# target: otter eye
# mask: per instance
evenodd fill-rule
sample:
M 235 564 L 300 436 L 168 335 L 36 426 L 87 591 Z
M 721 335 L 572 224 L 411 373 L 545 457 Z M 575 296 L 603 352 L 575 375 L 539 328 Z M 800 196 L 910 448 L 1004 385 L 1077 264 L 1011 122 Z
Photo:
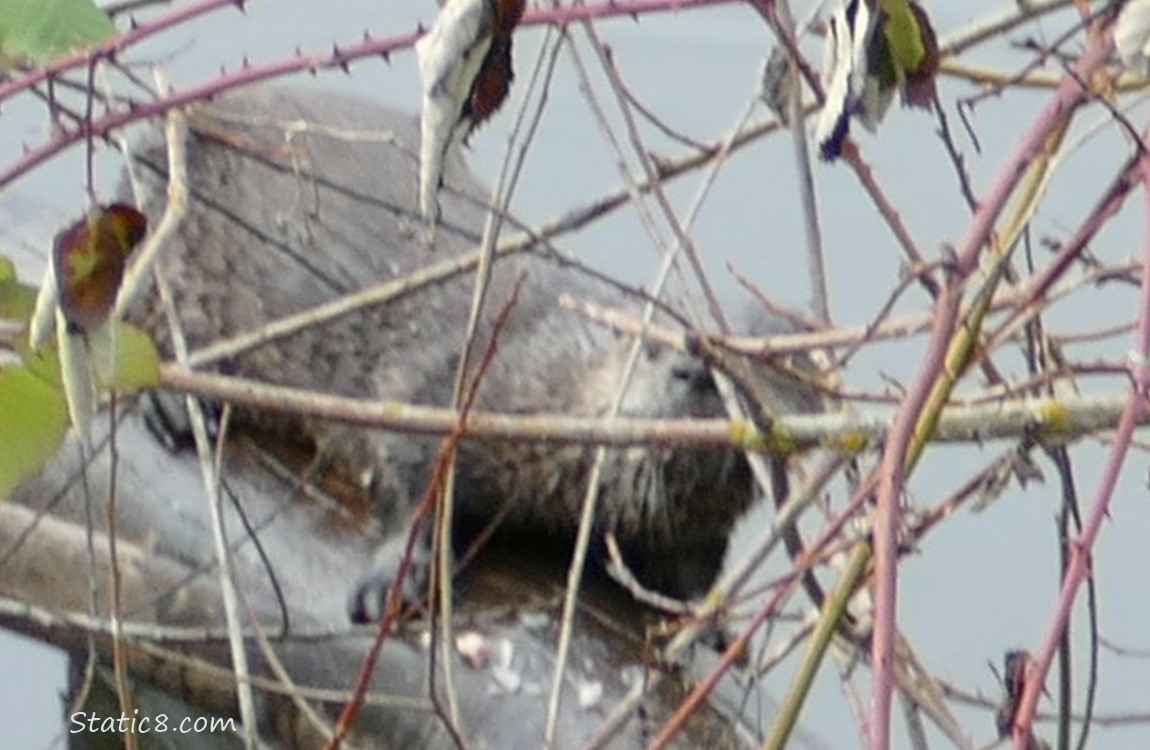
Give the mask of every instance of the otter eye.
M 672 377 L 676 380 L 686 382 L 693 380 L 696 374 L 694 368 L 687 365 L 680 365 L 672 368 L 671 373 Z

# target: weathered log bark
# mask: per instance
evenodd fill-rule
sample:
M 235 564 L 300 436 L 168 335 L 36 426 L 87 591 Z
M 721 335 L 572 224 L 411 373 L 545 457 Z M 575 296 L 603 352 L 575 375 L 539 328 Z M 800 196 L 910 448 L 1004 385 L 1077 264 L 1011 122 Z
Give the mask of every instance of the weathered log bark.
M 254 670 L 262 736 L 276 747 L 307 748 L 322 747 L 322 728 L 311 725 L 288 695 L 333 690 L 326 700 L 309 699 L 326 721 L 334 717 L 361 667 L 371 630 L 348 626 L 344 609 L 349 572 L 357 570 L 377 539 L 348 522 L 342 509 L 324 507 L 299 493 L 294 479 L 277 478 L 247 455 L 234 455 L 226 470 L 226 521 L 240 593 L 294 685 L 277 680 L 254 637 L 246 639 Z M 151 438 L 137 415 L 129 415 L 117 425 L 116 532 L 125 649 L 133 678 L 163 689 L 213 717 L 236 717 L 235 683 L 223 634 L 224 622 L 205 503 L 193 454 L 170 455 Z M 110 573 L 106 519 L 111 452 L 99 437 L 97 455 L 82 475 L 75 441 L 0 508 L 0 595 L 8 599 L 0 624 L 84 656 L 90 636 L 103 665 L 111 659 Z M 484 558 L 461 580 L 457 629 L 490 655 L 480 667 L 457 658 L 455 674 L 463 711 L 462 726 L 473 747 L 539 748 L 552 669 L 563 571 L 560 561 L 506 552 Z M 644 613 L 613 586 L 591 583 L 578 620 L 557 746 L 579 747 L 634 682 L 644 679 Z M 407 626 L 387 643 L 373 684 L 380 704 L 368 706 L 356 724 L 354 748 L 451 747 L 452 741 L 428 699 L 426 630 Z M 680 678 L 665 681 L 646 701 L 645 718 L 632 720 L 610 747 L 638 747 L 682 697 Z M 681 747 L 741 747 L 738 727 L 717 710 L 700 711 L 681 737 Z M 94 565 L 90 564 L 86 542 L 85 496 L 89 497 L 96 528 Z M 264 565 L 232 503 L 241 506 L 268 558 Z M 89 615 L 91 571 L 97 586 L 97 615 Z M 281 588 L 289 624 L 287 632 L 272 578 Z M 220 748 L 235 739 L 220 735 Z

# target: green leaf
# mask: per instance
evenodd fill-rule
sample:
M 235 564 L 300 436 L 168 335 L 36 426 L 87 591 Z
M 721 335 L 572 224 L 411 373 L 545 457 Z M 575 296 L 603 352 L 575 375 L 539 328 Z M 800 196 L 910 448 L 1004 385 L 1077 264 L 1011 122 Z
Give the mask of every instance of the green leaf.
M 158 386 L 160 357 L 152 339 L 140 329 L 126 323 L 118 322 L 115 330 L 116 353 L 115 376 L 111 385 L 119 392 L 129 392 Z
M 47 64 L 78 49 L 104 42 L 117 34 L 117 29 L 108 16 L 90 0 L 0 0 L 0 69 L 23 64 Z
M 36 352 L 29 351 L 26 344 L 17 343 L 16 349 L 24 364 L 0 368 L 0 499 L 4 499 L 28 476 L 35 471 L 57 450 L 70 423 L 60 375 L 60 360 L 55 345 Z M 119 321 L 115 326 L 115 376 L 110 386 L 123 393 L 159 385 L 159 356 L 153 342 L 142 330 Z
M 96 344 L 98 351 L 93 352 L 93 361 L 99 365 L 98 382 L 105 389 L 111 387 L 122 393 L 157 387 L 159 383 L 160 356 L 151 338 L 143 330 L 119 320 L 115 325 L 115 354 L 114 377 L 108 377 L 113 368 L 102 348 L 109 337 L 97 337 Z M 57 342 L 53 339 L 52 344 L 32 353 L 25 341 L 17 343 L 16 350 L 26 368 L 43 381 L 52 385 L 62 392 L 59 356 Z
M 7 498 L 23 479 L 39 468 L 57 449 L 62 441 L 68 425 L 66 406 L 59 388 L 39 377 L 30 370 L 19 365 L 0 369 L 0 499 Z
M 904 74 L 917 72 L 927 55 L 923 39 L 923 32 L 919 25 L 916 15 L 912 9 L 909 0 L 880 0 L 880 4 L 886 16 L 886 21 L 884 30 L 894 64 L 897 70 Z
M 0 253 L 0 319 L 6 319 L 26 322 L 30 319 L 35 303 L 37 290 L 33 287 L 18 283 L 15 266 L 12 260 Z
M 0 282 L 13 281 L 16 279 L 16 271 L 14 262 L 6 256 L 0 253 Z
M 37 289 L 18 282 L 9 260 L 0 255 L 0 319 L 6 319 L 17 320 L 25 322 L 29 320 L 35 305 Z
M 30 317 L 35 304 L 36 290 L 28 286 L 11 281 L 0 281 L 0 319 L 7 319 L 27 321 Z
M 60 363 L 54 336 L 51 345 L 34 352 L 28 347 L 26 338 L 19 340 L 16 345 L 17 354 L 21 357 L 24 367 L 35 376 L 42 381 L 53 386 L 62 393 L 62 384 L 60 372 Z

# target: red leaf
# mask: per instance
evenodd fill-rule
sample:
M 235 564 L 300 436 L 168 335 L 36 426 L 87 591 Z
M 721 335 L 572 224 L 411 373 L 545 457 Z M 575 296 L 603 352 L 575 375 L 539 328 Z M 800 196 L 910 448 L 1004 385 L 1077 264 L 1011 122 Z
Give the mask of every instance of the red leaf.
M 107 318 L 118 292 L 127 258 L 146 233 L 147 219 L 133 207 L 123 204 L 113 204 L 105 208 L 95 208 L 86 216 L 57 235 L 54 245 L 53 259 L 61 309 L 70 329 L 79 332 L 90 332 Z

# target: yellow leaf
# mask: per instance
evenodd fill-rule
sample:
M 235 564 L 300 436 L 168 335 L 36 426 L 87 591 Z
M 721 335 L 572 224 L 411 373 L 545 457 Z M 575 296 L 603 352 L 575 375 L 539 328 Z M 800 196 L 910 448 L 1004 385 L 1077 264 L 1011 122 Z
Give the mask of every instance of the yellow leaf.
M 923 39 L 923 33 L 909 0 L 880 0 L 880 5 L 886 16 L 884 30 L 894 64 L 900 74 L 915 73 L 925 60 L 927 53 Z

